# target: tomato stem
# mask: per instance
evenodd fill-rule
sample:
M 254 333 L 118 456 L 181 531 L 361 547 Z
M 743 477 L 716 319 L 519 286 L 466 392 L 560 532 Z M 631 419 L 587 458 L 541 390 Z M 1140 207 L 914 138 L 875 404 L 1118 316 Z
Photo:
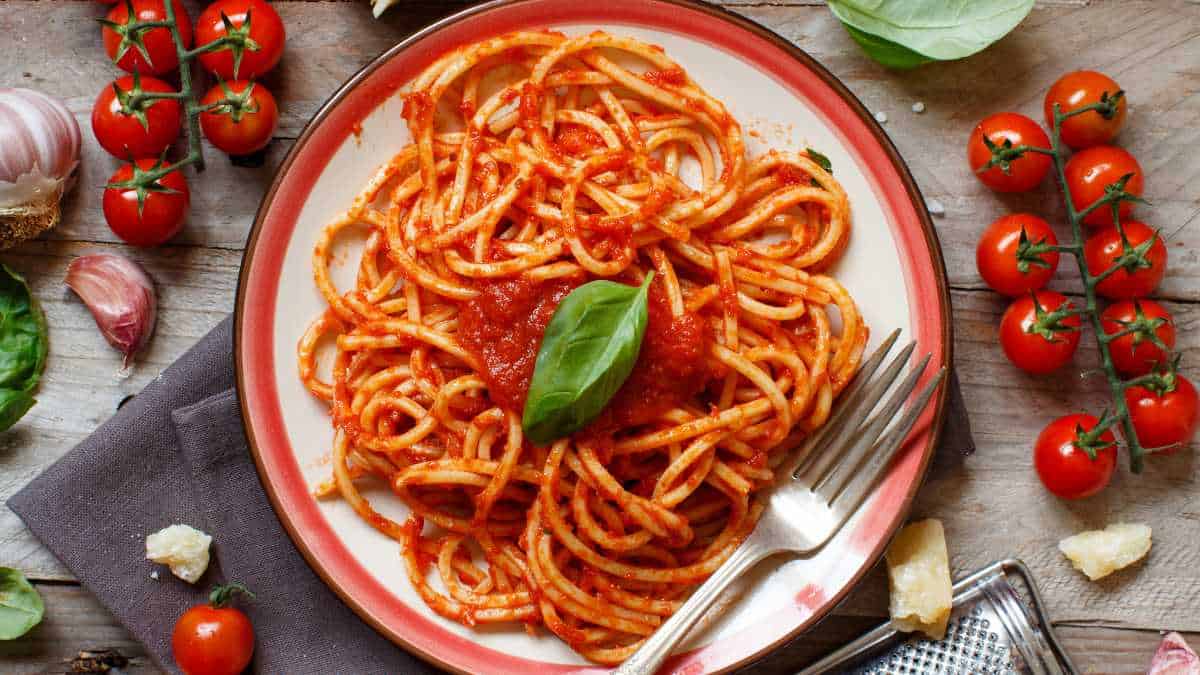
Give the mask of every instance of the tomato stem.
M 209 595 L 209 604 L 216 609 L 230 604 L 239 593 L 253 600 L 256 596 L 243 583 L 234 581 L 223 585 L 217 585 L 212 588 Z
M 1129 175 L 1106 187 L 1105 195 L 1080 211 L 1075 208 L 1065 176 L 1065 165 L 1068 151 L 1061 138 L 1062 124 L 1067 119 L 1090 111 L 1112 114 L 1124 92 L 1118 92 L 1097 102 L 1063 113 L 1058 103 L 1054 105 L 1051 135 L 1051 155 L 1072 232 L 1073 243 L 1054 249 L 1075 257 L 1084 288 L 1084 306 L 1078 313 L 1088 319 L 1098 344 L 1104 374 L 1109 384 L 1114 409 L 1105 412 L 1096 428 L 1080 437 L 1081 448 L 1094 455 L 1099 435 L 1110 428 L 1119 425 L 1130 456 L 1130 468 L 1135 473 L 1141 473 L 1147 451 L 1140 443 L 1125 400 L 1125 391 L 1128 387 L 1152 385 L 1163 382 L 1163 374 L 1152 374 L 1125 381 L 1118 375 L 1110 351 L 1112 340 L 1133 332 L 1153 335 L 1157 326 L 1142 325 L 1136 320 L 1110 336 L 1105 333 L 1100 317 L 1097 288 L 1100 282 L 1121 268 L 1142 264 L 1146 260 L 1140 247 L 1124 246 L 1122 254 L 1108 269 L 1093 275 L 1087 266 L 1084 251 L 1084 218 L 1097 209 L 1110 204 L 1114 223 L 1126 244 L 1120 219 L 1119 206 L 1122 201 L 1144 201 L 1125 190 Z
M 179 90 L 172 92 L 145 92 L 137 84 L 139 73 L 134 73 L 135 87 L 122 99 L 122 106 L 132 111 L 139 111 L 146 105 L 159 100 L 175 100 L 183 102 L 188 150 L 185 156 L 169 164 L 162 160 L 151 169 L 134 171 L 134 177 L 121 185 L 127 189 L 137 189 L 141 195 L 152 191 L 161 191 L 158 181 L 170 173 L 191 165 L 199 172 L 204 170 L 205 163 L 202 151 L 199 118 L 201 114 L 221 105 L 248 110 L 241 96 L 233 95 L 211 105 L 201 105 L 198 101 L 198 94 L 193 85 L 192 62 L 198 55 L 228 46 L 254 50 L 260 48 L 245 34 L 228 35 L 188 50 L 182 38 L 173 2 L 164 2 L 165 20 L 144 21 L 137 19 L 131 5 L 127 9 L 132 20 L 121 26 L 105 20 L 100 22 L 116 31 L 130 44 L 126 47 L 145 52 L 140 39 L 145 32 L 155 28 L 167 28 L 171 34 L 179 64 Z

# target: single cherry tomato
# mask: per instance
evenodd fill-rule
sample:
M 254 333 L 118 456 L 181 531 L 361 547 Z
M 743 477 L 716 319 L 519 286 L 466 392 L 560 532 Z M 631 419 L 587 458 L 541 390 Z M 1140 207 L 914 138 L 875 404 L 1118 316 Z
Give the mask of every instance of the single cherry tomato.
M 1119 333 L 1130 325 L 1140 321 L 1150 322 L 1161 321 L 1152 333 L 1170 350 L 1174 347 L 1176 334 L 1173 318 L 1159 303 L 1149 299 L 1118 301 L 1105 309 L 1101 315 L 1102 328 L 1106 334 Z M 1113 339 L 1109 344 L 1109 350 L 1114 366 L 1121 375 L 1136 376 L 1148 373 L 1157 366 L 1166 362 L 1167 354 L 1151 340 L 1139 333 L 1129 333 Z
M 1030 151 L 1008 161 L 1007 172 L 1002 165 L 983 169 L 993 159 L 993 152 L 985 142 L 985 138 L 1000 149 L 1024 145 L 1045 148 L 1050 148 L 1050 141 L 1046 134 L 1036 122 L 1026 116 L 1015 113 L 998 113 L 985 118 L 974 129 L 969 137 L 967 152 L 970 167 L 977 177 L 987 186 L 998 192 L 1018 192 L 1030 190 L 1041 182 L 1051 167 L 1051 157 L 1042 153 Z
M 196 33 L 199 44 L 207 44 L 227 36 L 239 41 L 202 54 L 198 58 L 203 68 L 225 80 L 250 79 L 258 77 L 274 68 L 282 56 L 286 35 L 284 24 L 275 9 L 263 0 L 216 0 L 202 12 L 197 21 Z M 227 31 L 222 15 L 228 18 L 234 30 Z
M 1063 307 L 1073 308 L 1065 296 L 1054 291 L 1042 290 L 1014 300 L 1002 317 L 1000 328 L 1000 340 L 1004 353 L 1014 365 L 1031 374 L 1046 374 L 1058 369 L 1070 361 L 1079 343 L 1081 321 L 1078 315 L 1072 314 L 1054 321 L 1051 313 Z M 1034 301 L 1035 297 L 1040 311 L 1035 308 Z
M 190 195 L 187 183 L 181 172 L 172 171 L 156 181 L 156 189 L 138 189 L 117 185 L 130 181 L 160 166 L 156 160 L 144 158 L 124 164 L 113 174 L 103 195 L 103 211 L 110 229 L 127 243 L 138 246 L 154 246 L 164 243 L 178 233 L 182 227 L 190 202 Z
M 236 102 L 219 105 L 201 114 L 200 123 L 204 134 L 215 147 L 233 156 L 246 155 L 260 150 L 270 142 L 278 122 L 278 109 L 273 95 L 262 84 L 241 80 L 237 80 L 212 87 L 201 100 L 202 105 L 209 106 L 223 100 Z
M 1133 156 L 1124 149 L 1113 146 L 1096 146 L 1082 150 L 1069 159 L 1064 170 L 1069 193 L 1075 209 L 1080 212 L 1104 196 L 1107 186 L 1116 183 L 1124 176 L 1131 175 L 1124 189 L 1129 194 L 1140 196 L 1144 188 L 1144 177 L 1141 167 Z M 1089 213 L 1083 222 L 1093 225 L 1113 224 L 1111 205 L 1106 204 Z M 1133 210 L 1133 202 L 1122 201 L 1119 206 L 1120 217 L 1123 221 Z
M 1172 389 L 1161 392 L 1143 387 L 1129 387 L 1126 391 L 1126 404 L 1129 408 L 1129 419 L 1138 435 L 1138 440 L 1145 449 L 1164 448 L 1162 452 L 1168 454 L 1173 453 L 1189 441 L 1195 433 L 1198 410 L 1195 387 L 1182 375 L 1172 374 L 1166 377 Z
M 93 132 L 101 146 L 109 153 L 121 159 L 157 157 L 178 137 L 181 126 L 181 106 L 177 100 L 169 99 L 156 100 L 138 108 L 125 108 L 136 81 L 132 76 L 124 76 L 101 91 L 94 104 L 91 120 Z M 170 93 L 174 90 L 164 81 L 148 76 L 137 78 L 141 92 L 156 93 Z
M 251 622 L 241 610 L 227 605 L 234 591 L 248 593 L 239 583 L 226 586 L 217 586 L 210 595 L 210 603 L 191 607 L 178 619 L 172 634 L 172 650 L 176 663 L 186 675 L 237 675 L 245 670 L 252 658 L 254 647 L 254 632 Z
M 1066 74 L 1053 84 L 1047 93 L 1044 103 L 1044 112 L 1048 127 L 1053 127 L 1054 105 L 1058 105 L 1061 113 L 1067 113 L 1082 107 L 1100 102 L 1103 95 L 1110 99 L 1121 90 L 1117 83 L 1104 74 L 1093 71 L 1074 71 Z M 1109 117 L 1103 116 L 1100 111 L 1090 111 L 1064 120 L 1059 131 L 1064 143 L 1076 150 L 1111 142 L 1123 125 L 1127 109 L 1123 94 L 1117 101 Z
M 1157 287 L 1165 274 L 1167 261 L 1167 249 L 1160 236 L 1147 225 L 1139 221 L 1130 220 L 1121 224 L 1131 251 L 1149 243 L 1143 255 L 1144 260 L 1140 263 L 1134 263 L 1131 268 L 1122 267 L 1098 283 L 1096 289 L 1099 294 L 1110 299 L 1128 299 L 1146 297 Z M 1089 272 L 1093 275 L 1098 275 L 1106 270 L 1125 253 L 1126 248 L 1116 227 L 1107 227 L 1088 237 L 1084 247 L 1085 259 Z
M 1165 448 L 1162 453 L 1171 454 L 1190 441 L 1196 429 L 1198 420 L 1198 398 L 1196 389 L 1186 378 L 1176 373 L 1166 376 L 1172 388 L 1168 391 L 1158 392 L 1146 387 L 1138 386 L 1129 387 L 1125 393 L 1126 404 L 1140 444 L 1146 449 Z
M 1107 486 L 1115 469 L 1116 459 L 1115 436 L 1107 429 L 1095 439 L 1089 437 L 1099 421 L 1095 417 L 1085 414 L 1072 414 L 1054 420 L 1039 434 L 1034 447 L 1034 465 L 1041 482 L 1052 494 L 1065 499 L 1078 499 L 1094 495 Z M 1090 446 L 1095 453 L 1094 459 L 1087 451 Z
M 125 27 L 130 21 L 128 5 L 122 1 L 109 11 L 102 32 L 104 47 L 110 58 L 121 68 L 129 72 L 160 75 L 173 71 L 179 66 L 175 43 L 168 28 L 160 27 L 126 32 Z M 164 0 L 131 0 L 135 17 L 142 21 L 166 21 L 166 16 Z M 187 12 L 180 0 L 172 0 L 179 31 L 185 48 L 192 47 L 192 27 Z M 145 56 L 137 45 L 139 40 L 144 48 Z
M 1013 298 L 1044 287 L 1053 275 L 1059 262 L 1059 253 L 1055 251 L 1037 251 L 1037 246 L 1055 246 L 1058 242 L 1054 233 L 1046 221 L 1034 215 L 1022 213 L 1003 216 L 992 223 L 984 233 L 977 246 L 976 257 L 978 271 L 988 286 L 997 292 Z

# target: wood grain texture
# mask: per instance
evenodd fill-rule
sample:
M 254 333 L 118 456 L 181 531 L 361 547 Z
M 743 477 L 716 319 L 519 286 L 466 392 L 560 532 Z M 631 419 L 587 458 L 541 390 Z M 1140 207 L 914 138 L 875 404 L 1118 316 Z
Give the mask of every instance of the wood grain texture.
M 128 637 L 124 630 L 90 594 L 76 586 L 40 583 L 38 587 L 47 605 L 46 618 L 28 636 L 18 641 L 0 642 L 0 667 L 6 675 L 47 675 L 67 672 L 67 662 L 81 650 L 111 648 L 134 660 L 134 664 L 123 672 L 129 675 L 147 675 L 158 672 L 139 644 Z M 1126 630 L 1058 623 L 1056 630 L 1083 674 L 1132 675 L 1143 673 L 1162 636 L 1155 630 Z M 821 622 L 817 628 L 743 671 L 747 675 L 783 675 L 793 673 L 877 625 L 881 619 L 871 617 L 834 615 Z M 1184 637 L 1194 645 L 1200 644 L 1200 633 L 1187 633 Z
M 996 325 L 1005 303 L 983 289 L 972 256 L 981 228 L 1004 212 L 1027 209 L 1061 221 L 1062 207 L 1050 181 L 1034 194 L 998 197 L 985 189 L 963 167 L 964 142 L 972 124 L 990 112 L 1013 109 L 1038 118 L 1044 89 L 1067 69 L 1094 68 L 1110 73 L 1129 90 L 1130 114 L 1120 141 L 1137 156 L 1148 173 L 1147 196 L 1155 205 L 1143 218 L 1170 234 L 1170 267 L 1160 293 L 1176 316 L 1186 365 L 1200 359 L 1200 156 L 1200 5 L 1179 0 L 1042 1 L 1018 30 L 986 51 L 964 61 L 931 64 L 910 72 L 889 72 L 865 58 L 820 2 L 734 0 L 725 4 L 791 39 L 832 70 L 870 109 L 888 114 L 886 130 L 906 158 L 926 197 L 943 203 L 947 214 L 935 219 L 954 292 L 957 363 L 979 451 L 959 464 L 937 466 L 921 491 L 914 516 L 939 516 L 946 524 L 955 571 L 961 574 L 999 557 L 1020 556 L 1033 568 L 1058 621 L 1090 626 L 1063 628 L 1073 652 L 1097 672 L 1138 672 L 1158 639 L 1153 631 L 1100 629 L 1096 627 L 1200 630 L 1197 527 L 1200 516 L 1197 463 L 1192 452 L 1153 461 L 1141 478 L 1121 469 L 1111 489 L 1095 499 L 1072 505 L 1047 496 L 1029 466 L 1032 439 L 1049 418 L 1105 405 L 1104 382 L 1069 376 L 1032 378 L 1013 370 L 996 347 Z M 242 247 L 262 192 L 305 122 L 338 86 L 376 54 L 462 3 L 406 2 L 376 22 L 363 2 L 276 2 L 290 33 L 282 66 L 265 80 L 281 102 L 281 127 L 260 168 L 237 167 L 208 147 L 209 168 L 193 185 L 190 225 L 170 246 L 144 251 L 121 247 L 103 222 L 99 188 L 118 164 L 99 149 L 88 129 L 91 104 L 101 85 L 117 75 L 102 53 L 94 20 L 105 10 L 95 2 L 0 1 L 0 86 L 31 86 L 61 97 L 77 115 L 86 138 L 80 186 L 68 201 L 62 227 L 0 258 L 28 275 L 51 323 L 51 356 L 37 406 L 11 431 L 0 436 L 0 501 L 9 496 L 108 418 L 122 399 L 136 392 L 232 309 Z M 129 371 L 121 371 L 119 356 L 103 342 L 84 307 L 61 285 L 66 266 L 77 254 L 111 248 L 124 251 L 146 265 L 160 292 L 160 322 L 151 347 Z M 45 672 L 82 646 L 133 645 L 86 593 L 66 584 L 43 585 L 52 618 L 29 640 L 0 645 L 0 660 L 22 672 Z M 1146 563 L 1097 584 L 1085 581 L 1055 550 L 1059 538 L 1118 519 L 1144 521 L 1155 528 L 1155 547 Z M 870 626 L 886 609 L 886 583 L 877 569 L 830 621 L 769 661 L 764 672 L 780 672 L 799 657 L 810 658 Z M 0 564 L 21 568 L 33 578 L 68 581 L 72 578 L 7 509 L 0 509 Z M 1085 368 L 1095 363 L 1094 346 L 1085 338 L 1078 362 Z M 1069 292 L 1078 287 L 1067 265 L 1056 286 Z M 909 110 L 916 100 L 926 104 L 923 115 Z M 184 0 L 194 17 L 201 3 Z

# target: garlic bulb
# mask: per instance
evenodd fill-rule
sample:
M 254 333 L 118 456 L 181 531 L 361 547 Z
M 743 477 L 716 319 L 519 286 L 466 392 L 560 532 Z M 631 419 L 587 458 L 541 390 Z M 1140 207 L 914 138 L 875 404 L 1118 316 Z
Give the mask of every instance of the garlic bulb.
M 62 103 L 42 93 L 28 89 L 0 88 L 0 248 L 6 248 L 54 226 L 59 220 L 59 201 L 71 185 L 80 154 L 81 136 L 76 120 Z
M 156 295 L 151 280 L 137 263 L 123 256 L 110 253 L 103 253 L 82 256 L 72 261 L 68 268 L 66 283 L 83 301 L 91 312 L 102 334 L 109 343 L 125 355 L 124 365 L 128 365 L 132 355 L 144 346 L 153 332 L 156 319 Z

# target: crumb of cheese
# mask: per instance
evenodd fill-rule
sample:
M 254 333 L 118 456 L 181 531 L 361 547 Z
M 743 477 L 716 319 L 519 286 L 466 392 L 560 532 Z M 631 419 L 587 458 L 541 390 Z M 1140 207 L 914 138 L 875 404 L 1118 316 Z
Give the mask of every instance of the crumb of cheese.
M 1151 548 L 1151 527 L 1136 523 L 1113 523 L 1103 530 L 1085 531 L 1059 541 L 1059 548 L 1075 567 L 1094 581 L 1126 567 L 1143 558 Z
M 890 610 L 893 625 L 900 631 L 920 631 L 934 639 L 944 638 L 952 607 L 952 592 L 947 550 L 942 523 L 934 518 L 909 524 L 899 533 L 886 552 L 886 557 L 891 591 Z
M 146 537 L 146 557 L 154 562 L 166 564 L 174 575 L 190 583 L 194 583 L 202 576 L 210 561 L 209 549 L 212 539 L 209 535 L 188 525 L 174 524 Z

